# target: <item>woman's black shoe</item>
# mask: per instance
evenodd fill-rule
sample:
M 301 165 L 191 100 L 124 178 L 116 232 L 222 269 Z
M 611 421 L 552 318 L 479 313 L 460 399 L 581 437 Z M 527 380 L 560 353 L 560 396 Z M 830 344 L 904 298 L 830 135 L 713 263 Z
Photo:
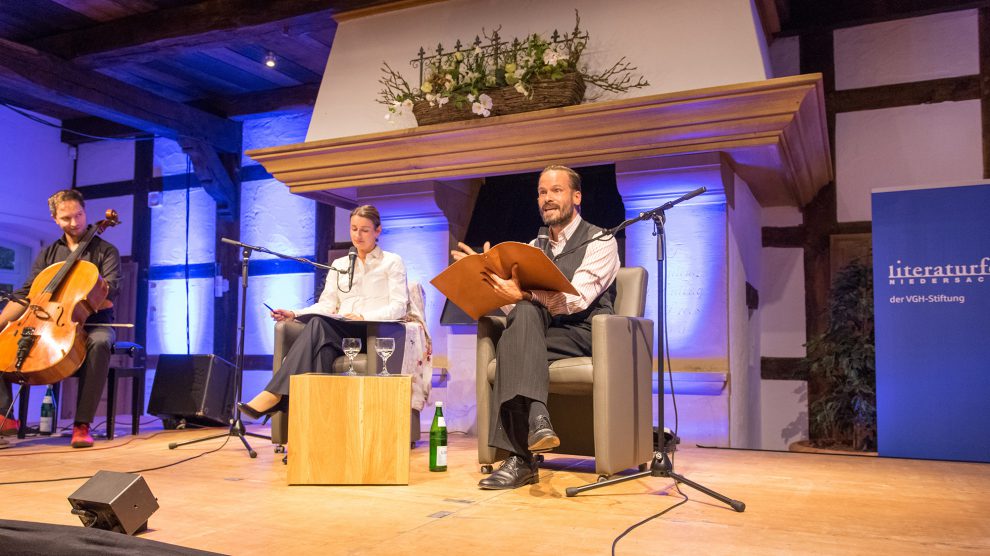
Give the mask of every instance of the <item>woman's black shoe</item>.
M 246 403 L 238 402 L 237 406 L 240 413 L 244 414 L 253 419 L 258 419 L 264 417 L 269 417 L 277 412 L 287 410 L 288 406 L 287 402 L 287 398 L 283 396 L 275 405 L 268 409 L 263 411 L 256 410 Z

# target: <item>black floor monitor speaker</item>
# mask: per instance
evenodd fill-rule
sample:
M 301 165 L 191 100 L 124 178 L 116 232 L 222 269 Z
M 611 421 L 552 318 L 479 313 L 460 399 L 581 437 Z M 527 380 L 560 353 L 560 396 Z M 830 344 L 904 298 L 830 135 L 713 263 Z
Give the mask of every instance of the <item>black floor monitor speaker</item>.
M 78 515 L 85 526 L 133 535 L 147 528 L 148 519 L 160 506 L 141 475 L 101 470 L 74 492 L 68 499 L 73 509 L 72 513 Z
M 235 377 L 233 364 L 215 355 L 162 354 L 159 358 L 147 412 L 163 419 L 184 419 L 189 422 L 211 426 L 228 424 L 233 412 Z

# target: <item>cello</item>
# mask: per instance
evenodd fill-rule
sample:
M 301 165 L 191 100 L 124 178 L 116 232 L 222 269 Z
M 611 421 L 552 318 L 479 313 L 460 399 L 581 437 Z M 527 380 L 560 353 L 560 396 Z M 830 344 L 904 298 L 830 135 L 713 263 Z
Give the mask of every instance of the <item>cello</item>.
M 33 280 L 26 303 L 27 308 L 21 316 L 7 325 L 0 333 L 0 375 L 9 381 L 31 385 L 53 384 L 71 375 L 82 365 L 86 355 L 86 334 L 83 323 L 96 311 L 113 306 L 108 299 L 109 289 L 95 264 L 80 259 L 94 236 L 119 223 L 116 211 L 108 209 L 104 219 L 91 226 L 66 261 L 53 264 L 41 271 Z

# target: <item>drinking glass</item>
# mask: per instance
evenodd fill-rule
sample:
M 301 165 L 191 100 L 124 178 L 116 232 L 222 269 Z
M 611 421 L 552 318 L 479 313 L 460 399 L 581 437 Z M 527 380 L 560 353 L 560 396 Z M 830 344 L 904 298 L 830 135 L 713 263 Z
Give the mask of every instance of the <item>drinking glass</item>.
M 375 347 L 377 354 L 381 357 L 383 366 L 381 372 L 377 373 L 381 376 L 391 376 L 387 369 L 387 361 L 394 351 L 395 347 L 395 339 L 391 337 L 377 337 Z
M 349 361 L 349 369 L 343 375 L 353 376 L 357 374 L 354 369 L 353 364 L 353 360 L 360 351 L 362 346 L 362 340 L 359 338 L 343 338 L 342 343 L 342 348 Z

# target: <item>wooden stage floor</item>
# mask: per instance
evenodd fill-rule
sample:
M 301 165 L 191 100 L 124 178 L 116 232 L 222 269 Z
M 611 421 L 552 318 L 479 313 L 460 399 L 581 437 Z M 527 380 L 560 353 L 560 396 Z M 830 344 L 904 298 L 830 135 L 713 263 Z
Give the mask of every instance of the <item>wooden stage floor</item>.
M 177 465 L 141 472 L 161 505 L 142 537 L 193 548 L 232 554 L 480 554 L 555 550 L 556 554 L 607 555 L 614 538 L 630 526 L 681 501 L 670 479 L 649 477 L 566 498 L 564 489 L 596 479 L 590 459 L 548 454 L 538 484 L 511 491 L 479 491 L 474 437 L 451 435 L 449 472 L 428 473 L 426 442 L 420 442 L 412 453 L 409 486 L 286 486 L 286 468 L 266 441 L 251 439 L 260 456 L 253 461 L 235 438 L 220 449 L 223 438 L 168 451 L 167 444 L 221 432 L 216 430 L 150 431 L 137 437 L 123 436 L 87 450 L 71 450 L 67 438 L 14 440 L 0 452 L 0 483 L 93 475 L 97 470 L 132 471 L 157 467 L 200 455 Z M 748 505 L 742 514 L 686 486 L 681 486 L 691 501 L 643 525 L 619 542 L 616 554 L 630 554 L 849 553 L 990 553 L 990 465 L 981 464 L 681 447 L 675 458 L 676 472 Z M 0 485 L 0 518 L 72 525 L 79 525 L 65 498 L 86 481 L 78 480 Z

